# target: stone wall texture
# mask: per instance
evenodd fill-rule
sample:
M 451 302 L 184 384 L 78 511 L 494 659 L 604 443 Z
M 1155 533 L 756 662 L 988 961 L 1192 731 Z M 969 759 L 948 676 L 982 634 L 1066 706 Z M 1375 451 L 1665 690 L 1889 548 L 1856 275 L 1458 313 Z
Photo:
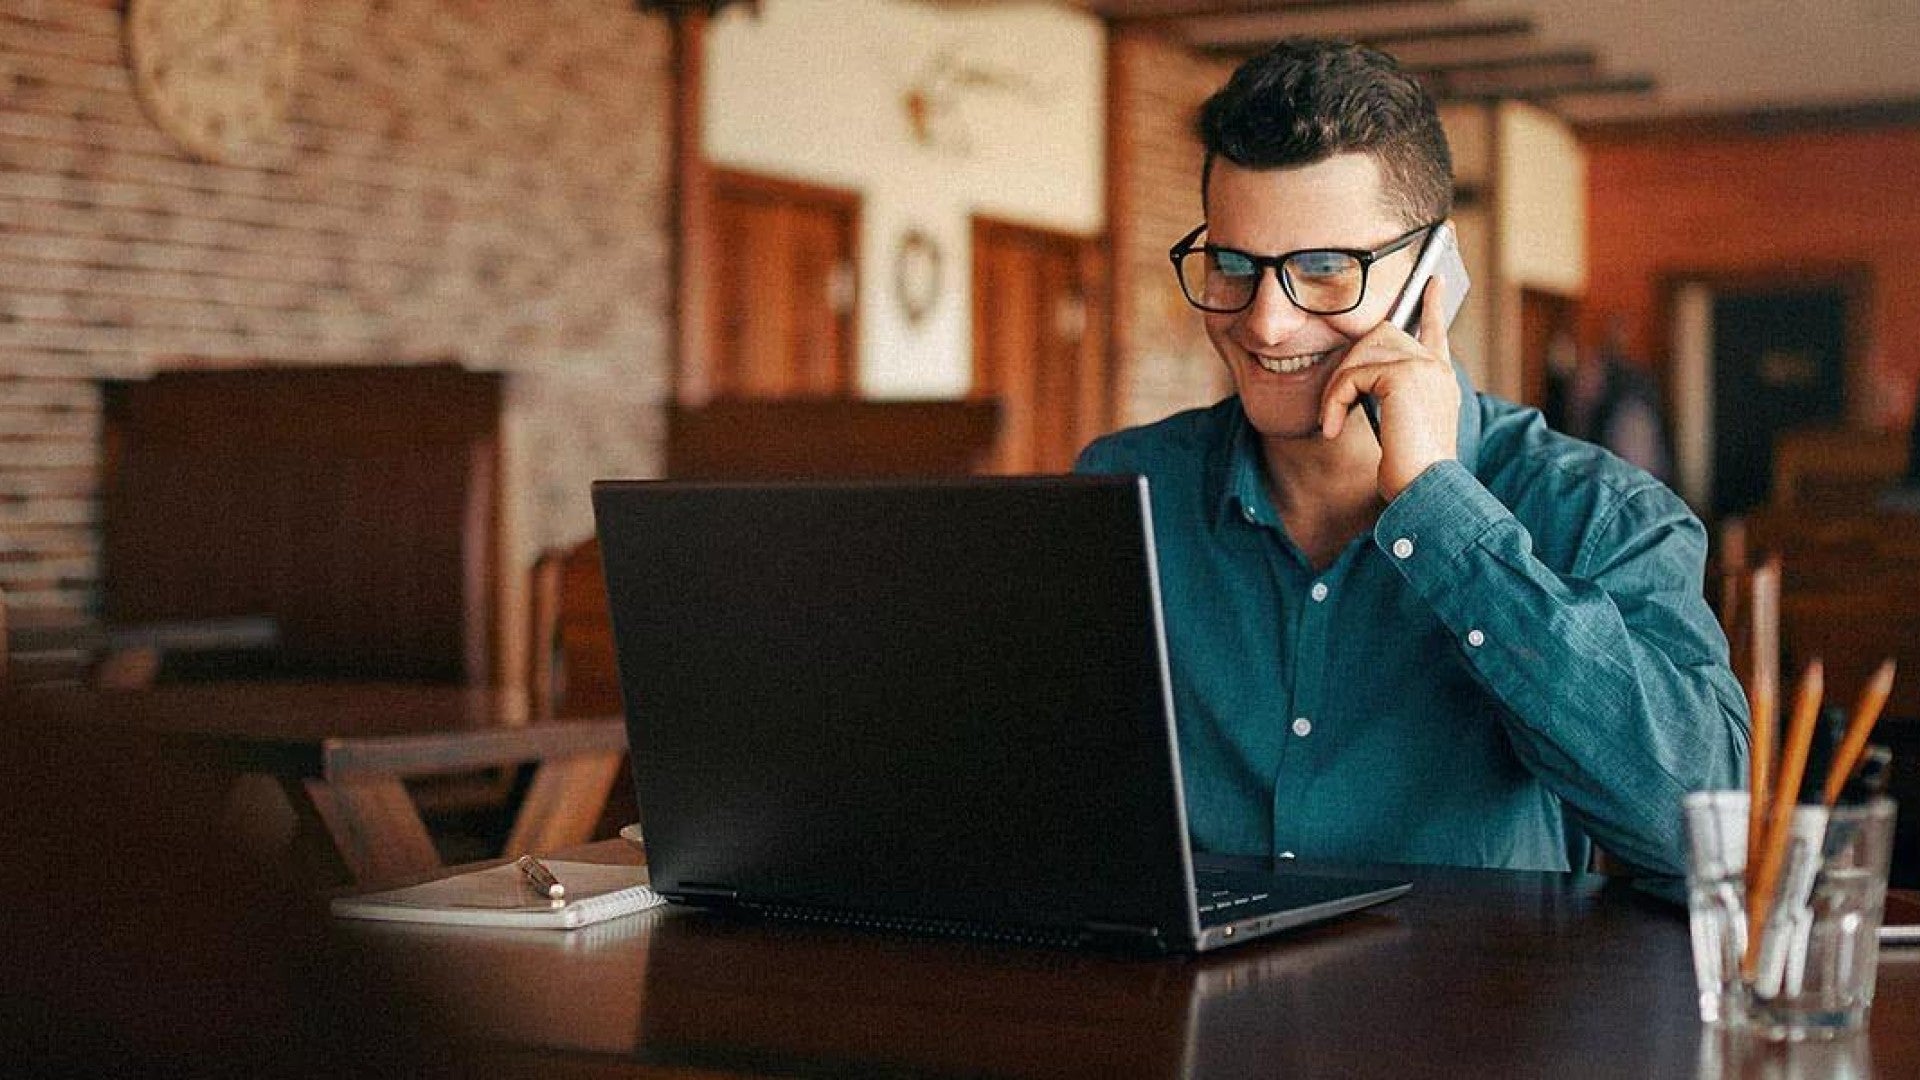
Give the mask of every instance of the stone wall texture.
M 668 24 L 625 0 L 307 0 L 298 4 L 303 49 L 291 104 L 277 131 L 223 163 L 198 162 L 148 119 L 129 76 L 120 0 L 0 0 L 0 577 L 17 629 L 84 625 L 97 607 L 101 381 L 184 368 L 451 361 L 509 375 L 505 432 L 509 567 L 591 531 L 586 485 L 595 475 L 644 475 L 657 468 L 661 406 L 670 389 L 670 148 L 673 93 Z

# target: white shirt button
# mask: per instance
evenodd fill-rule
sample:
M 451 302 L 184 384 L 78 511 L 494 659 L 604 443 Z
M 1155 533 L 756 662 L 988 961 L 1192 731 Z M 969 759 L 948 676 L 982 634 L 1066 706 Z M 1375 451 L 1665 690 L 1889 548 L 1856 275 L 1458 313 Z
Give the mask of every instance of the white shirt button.
M 1310 595 L 1313 601 L 1318 602 L 1324 601 L 1329 593 L 1328 586 L 1323 582 L 1315 582 L 1311 588 Z
M 1254 508 L 1249 505 L 1243 505 L 1242 511 L 1244 519 L 1248 522 L 1258 524 L 1258 517 Z
M 1466 636 L 1466 640 L 1469 645 L 1476 648 L 1484 645 L 1486 638 L 1485 634 L 1480 629 L 1471 629 Z
M 1414 550 L 1414 545 L 1412 540 L 1406 537 L 1402 537 L 1395 540 L 1391 547 L 1393 555 L 1401 559 L 1410 558 Z
M 1280 859 L 1287 860 L 1291 860 L 1295 858 L 1295 854 L 1291 851 L 1281 851 L 1278 856 Z
M 1294 719 L 1291 725 L 1291 730 L 1297 737 L 1306 737 L 1312 732 L 1312 722 L 1306 717 L 1299 717 Z

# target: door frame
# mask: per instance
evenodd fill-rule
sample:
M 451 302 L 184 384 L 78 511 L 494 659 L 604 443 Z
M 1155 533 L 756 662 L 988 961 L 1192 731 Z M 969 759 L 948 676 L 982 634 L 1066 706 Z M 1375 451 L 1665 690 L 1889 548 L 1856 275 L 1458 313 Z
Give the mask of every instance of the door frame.
M 1804 261 L 1765 266 L 1743 267 L 1669 268 L 1658 274 L 1656 329 L 1647 339 L 1665 343 L 1667 353 L 1661 366 L 1673 445 L 1676 484 L 1684 498 L 1704 517 L 1711 509 L 1713 485 L 1712 395 L 1714 386 L 1712 301 L 1720 295 L 1830 289 L 1842 296 L 1845 337 L 1842 365 L 1844 427 L 1851 429 L 1869 429 L 1873 419 L 1872 387 L 1868 359 L 1873 353 L 1872 268 L 1865 263 Z

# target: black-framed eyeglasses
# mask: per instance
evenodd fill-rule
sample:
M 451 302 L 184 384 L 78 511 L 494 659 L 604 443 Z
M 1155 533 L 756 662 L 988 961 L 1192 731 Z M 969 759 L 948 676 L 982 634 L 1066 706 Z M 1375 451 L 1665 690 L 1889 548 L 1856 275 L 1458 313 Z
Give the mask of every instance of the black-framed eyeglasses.
M 1197 244 L 1208 228 L 1204 222 L 1168 250 L 1186 300 L 1199 310 L 1220 314 L 1236 313 L 1251 307 L 1266 269 L 1273 268 L 1286 295 L 1295 306 L 1314 315 L 1338 315 L 1357 308 L 1363 299 L 1371 264 L 1409 245 L 1441 223 L 1435 222 L 1420 226 L 1372 250 L 1337 248 L 1305 249 L 1267 257 L 1213 244 Z

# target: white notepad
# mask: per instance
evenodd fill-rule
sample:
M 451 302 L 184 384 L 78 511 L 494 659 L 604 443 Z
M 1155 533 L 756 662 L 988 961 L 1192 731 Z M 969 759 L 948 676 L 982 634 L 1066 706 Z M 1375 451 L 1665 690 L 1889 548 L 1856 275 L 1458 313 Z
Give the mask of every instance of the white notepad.
M 645 868 L 549 860 L 545 864 L 567 889 L 564 901 L 551 901 L 536 893 L 518 866 L 510 863 L 411 886 L 367 894 L 334 898 L 330 904 L 333 915 L 341 917 L 446 924 L 531 928 L 572 929 L 659 906 L 666 900 L 644 884 Z

